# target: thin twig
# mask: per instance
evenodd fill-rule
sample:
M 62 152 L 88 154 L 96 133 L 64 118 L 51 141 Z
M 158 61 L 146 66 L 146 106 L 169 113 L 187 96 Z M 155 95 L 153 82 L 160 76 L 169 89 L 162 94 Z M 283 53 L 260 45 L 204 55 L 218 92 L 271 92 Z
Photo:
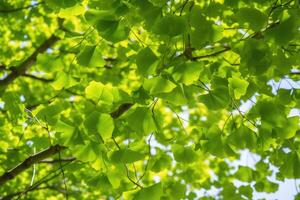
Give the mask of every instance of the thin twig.
M 63 179 L 63 181 L 66 193 L 65 194 L 66 200 L 68 200 L 68 190 L 67 186 L 66 179 L 64 171 L 62 167 L 61 154 L 60 150 L 58 153 L 59 159 L 59 163 Z
M 129 180 L 131 182 L 135 185 L 140 188 L 143 188 L 143 186 L 142 186 L 137 182 L 136 182 L 133 180 L 132 179 L 130 176 L 128 167 L 127 166 L 124 162 L 123 164 L 124 168 L 125 168 L 127 177 Z M 113 136 L 112 135 L 112 139 L 116 146 L 117 146 L 118 150 L 121 150 L 121 148 Z
M 148 147 L 149 147 L 148 149 L 149 157 L 147 161 L 145 166 L 144 171 L 143 173 L 137 181 L 138 182 L 142 180 L 145 175 L 146 174 L 149 163 L 152 156 L 151 151 L 151 140 L 154 133 L 152 132 L 148 140 Z
M 48 148 L 42 151 L 30 156 L 27 158 L 25 160 L 15 167 L 3 173 L 0 177 L 0 185 L 2 185 L 8 181 L 14 178 L 21 173 L 32 166 L 32 165 L 61 151 L 62 150 L 66 149 L 66 147 L 58 145 L 54 145 L 56 146 L 51 146 Z
M 41 77 L 38 77 L 31 74 L 23 74 L 22 76 L 29 78 L 30 78 L 41 81 L 46 83 L 51 82 L 55 81 L 54 80 L 53 78 L 49 79 Z
M 225 47 L 225 49 L 219 51 L 209 54 L 205 55 L 197 56 L 192 57 L 191 60 L 195 61 L 201 59 L 207 58 L 219 55 L 220 54 L 228 51 L 232 49 L 229 47 Z

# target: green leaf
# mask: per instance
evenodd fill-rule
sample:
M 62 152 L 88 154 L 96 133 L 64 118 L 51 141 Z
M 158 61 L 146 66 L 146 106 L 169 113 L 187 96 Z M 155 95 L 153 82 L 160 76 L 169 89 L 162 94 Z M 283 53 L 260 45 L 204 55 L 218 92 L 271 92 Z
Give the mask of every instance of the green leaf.
M 177 106 L 183 105 L 187 103 L 188 101 L 184 92 L 183 88 L 179 86 L 178 86 L 170 92 L 168 93 L 163 93 L 158 95 L 158 97 L 159 97 Z
M 293 13 L 287 18 L 280 21 L 279 25 L 269 30 L 267 30 L 267 36 L 274 40 L 278 45 L 286 45 L 292 40 L 297 37 L 298 33 L 299 30 L 298 30 L 300 22 L 299 19 L 299 14 L 295 14 Z
M 141 160 L 145 157 L 145 155 L 139 152 L 128 149 L 121 149 L 123 150 L 114 151 L 111 156 L 111 160 L 116 163 L 132 163 Z
M 239 99 L 244 95 L 246 94 L 248 85 L 250 84 L 245 80 L 235 77 L 232 78 L 230 78 L 228 79 L 229 85 L 229 89 L 233 92 L 235 99 Z
M 295 136 L 297 131 L 298 129 L 299 131 L 299 123 L 300 121 L 298 116 L 293 116 L 295 117 L 290 117 L 286 119 L 286 124 L 282 126 L 284 127 L 278 128 L 276 128 L 276 130 L 278 134 L 278 136 L 284 139 L 289 139 Z
M 2 98 L 4 101 L 5 102 L 4 107 L 7 111 L 9 111 L 10 116 L 13 121 L 16 122 L 18 121 L 18 117 L 21 117 L 23 113 L 24 107 L 25 106 L 21 104 L 20 98 L 16 93 L 10 92 L 6 92 L 2 97 Z M 47 114 L 45 113 L 44 113 L 45 115 Z
M 50 84 L 52 85 L 51 86 L 56 90 L 60 90 L 64 88 L 66 89 L 74 86 L 78 84 L 77 81 L 70 76 L 66 74 L 66 73 L 62 71 L 63 72 L 58 72 L 54 82 Z
M 146 135 L 156 130 L 156 126 L 154 120 L 150 111 L 148 108 L 140 107 L 139 107 L 135 109 L 134 112 L 129 115 L 126 119 L 130 128 L 131 128 L 139 134 L 142 135 Z
M 143 86 L 145 90 L 149 91 L 151 95 L 156 95 L 162 93 L 167 93 L 172 91 L 176 86 L 174 83 L 168 80 L 161 77 L 155 77 L 153 78 L 144 80 L 144 82 Z
M 237 179 L 242 181 L 245 182 L 251 182 L 253 179 L 253 170 L 250 168 L 245 166 L 241 166 L 237 169 L 239 170 L 235 173 Z
M 225 146 L 223 141 L 220 135 L 218 136 L 216 136 L 208 140 L 204 145 L 204 150 L 215 156 L 220 157 L 224 157 L 226 155 L 225 152 Z
M 191 85 L 194 82 L 198 80 L 201 72 L 204 66 L 203 67 L 202 63 L 192 62 L 194 63 L 185 63 L 174 67 L 173 75 L 172 75 L 173 77 L 177 82 L 181 82 L 187 85 Z
M 159 20 L 158 20 L 153 29 L 154 33 L 161 35 L 165 35 L 171 37 L 172 37 L 185 33 L 187 29 L 187 23 L 184 17 L 171 15 L 169 15 L 164 17 L 163 17 Z
M 112 135 L 112 133 L 114 129 L 114 122 L 112 118 L 109 114 L 101 114 L 98 121 L 97 126 L 98 133 L 100 133 L 101 137 L 105 140 L 110 139 Z
M 92 82 L 91 81 L 87 87 L 86 86 L 85 93 L 87 98 L 92 100 L 98 103 L 108 104 L 112 104 L 113 100 L 114 102 L 114 97 L 112 93 L 113 87 L 109 85 L 103 85 L 102 83 L 93 81 Z
M 79 145 L 74 148 L 74 157 L 75 155 L 77 159 L 80 160 L 84 162 L 91 162 L 97 160 L 95 159 L 99 159 L 99 155 L 102 155 L 98 153 L 102 152 L 101 151 L 101 149 L 100 145 L 92 142 L 89 142 L 84 145 Z
M 101 113 L 97 111 L 92 111 L 94 112 L 89 113 L 84 122 L 84 125 L 88 132 L 88 133 L 93 134 L 97 132 L 98 130 L 97 125 L 98 127 L 99 120 L 99 116 L 100 118 Z
M 166 194 L 171 197 L 172 197 L 173 200 L 177 200 L 184 199 L 184 198 L 186 195 L 186 185 L 182 184 L 178 182 L 174 182 L 176 183 L 171 183 L 168 187 L 166 191 Z
M 156 159 L 151 169 L 152 171 L 157 172 L 161 171 L 166 168 L 168 167 L 172 160 L 171 157 L 167 156 L 169 155 L 163 154 L 157 159 Z
M 144 76 L 150 75 L 155 73 L 156 67 L 158 66 L 154 63 L 157 61 L 157 57 L 156 56 L 151 49 L 147 47 L 148 48 L 143 49 L 137 54 L 136 59 L 136 63 L 138 68 L 138 72 Z
M 250 199 L 252 199 L 253 190 L 251 186 L 240 186 L 238 189 L 240 194 L 245 196 L 249 198 Z
M 205 104 L 208 108 L 213 110 L 217 110 L 225 108 L 230 104 L 230 100 L 231 100 L 229 95 L 228 88 L 226 87 L 220 87 L 213 90 L 210 90 L 208 94 L 202 95 L 199 98 L 200 101 Z
M 103 58 L 100 50 L 99 47 L 95 46 L 85 46 L 82 51 L 78 54 L 77 59 L 78 64 L 83 65 L 81 66 L 96 67 L 103 67 L 105 64 L 105 62 Z
M 61 18 L 71 18 L 71 17 L 80 15 L 84 13 L 85 12 L 85 8 L 81 5 L 77 4 L 74 6 L 63 9 L 60 9 L 60 11 L 58 15 Z
M 181 145 L 175 144 L 173 145 L 172 146 L 172 151 L 174 155 L 175 160 L 178 162 L 191 163 L 196 161 L 197 159 L 197 155 L 195 151 L 194 151 L 192 147 L 185 147 Z
M 262 12 L 259 10 L 254 8 L 250 8 L 244 7 L 245 8 L 240 8 L 237 13 L 237 18 L 240 23 L 243 24 L 247 23 L 249 26 L 249 28 L 255 31 L 258 31 L 266 27 L 268 19 L 267 15 Z
M 46 122 L 50 125 L 55 125 L 57 122 L 59 118 L 59 115 L 65 108 L 63 104 L 50 104 L 50 105 L 40 110 L 36 115 L 37 119 L 38 119 L 42 120 Z
M 273 193 L 278 190 L 278 186 L 279 186 L 278 184 L 267 180 L 268 179 L 264 179 L 264 180 L 257 182 L 254 186 L 254 187 L 256 190 L 256 191 L 260 192 Z
M 108 170 L 107 175 L 107 176 L 109 180 L 109 181 L 113 187 L 113 189 L 116 189 L 120 187 L 121 179 L 122 177 L 126 176 L 125 173 L 126 173 L 124 169 L 124 166 L 122 165 L 114 165 L 107 169 Z
M 129 30 L 125 24 L 124 20 L 119 20 L 112 10 L 101 10 L 89 9 L 85 14 L 85 18 L 89 24 L 94 26 L 98 31 L 99 34 L 105 39 L 109 41 L 115 42 L 119 42 L 127 38 L 129 31 Z
M 266 43 L 262 41 L 252 39 L 248 39 L 244 44 L 241 54 L 241 67 L 250 70 L 248 71 L 257 75 L 261 74 L 266 72 L 271 65 L 272 60 L 270 59 L 271 57 L 270 49 Z
M 153 185 L 142 189 L 138 192 L 134 198 L 134 200 L 160 200 L 160 199 L 163 194 L 163 190 L 162 185 L 161 183 L 157 183 Z
M 190 22 L 193 27 L 190 34 L 191 45 L 194 47 L 194 46 L 199 47 L 203 47 L 206 43 L 210 42 L 214 42 L 217 41 L 222 38 L 222 31 L 221 27 L 217 25 L 212 21 L 207 20 L 205 16 L 203 14 L 202 16 L 203 10 L 201 7 L 197 6 L 193 6 L 192 10 L 190 13 Z
M 231 144 L 236 147 L 240 149 L 248 148 L 249 149 L 253 149 L 255 148 L 257 143 L 257 139 L 255 134 L 252 130 L 247 127 L 243 125 L 238 128 L 239 129 L 233 130 L 233 133 L 229 135 L 228 140 L 229 144 Z
M 289 153 L 284 156 L 284 160 L 283 164 L 280 168 L 280 172 L 285 176 L 283 177 L 290 178 L 300 178 L 300 160 L 298 154 L 296 152 L 293 152 Z
M 61 136 L 60 135 L 62 143 L 69 146 L 69 147 L 77 145 L 81 145 L 85 144 L 84 142 L 83 133 L 76 128 L 73 132 L 72 130 L 71 132 L 72 128 L 74 129 L 74 127 L 62 127 L 63 128 L 68 128 L 69 130 L 63 132 Z M 56 131 L 60 131 L 60 129 L 56 129 Z M 66 125 L 69 126 L 71 125 Z
M 261 117 L 262 120 L 270 124 L 272 124 L 272 126 L 283 127 L 284 127 L 287 121 L 286 122 L 286 118 L 284 114 L 284 108 L 281 106 L 272 101 L 268 101 L 266 100 L 264 101 L 260 101 L 257 105 L 259 109 L 259 113 Z

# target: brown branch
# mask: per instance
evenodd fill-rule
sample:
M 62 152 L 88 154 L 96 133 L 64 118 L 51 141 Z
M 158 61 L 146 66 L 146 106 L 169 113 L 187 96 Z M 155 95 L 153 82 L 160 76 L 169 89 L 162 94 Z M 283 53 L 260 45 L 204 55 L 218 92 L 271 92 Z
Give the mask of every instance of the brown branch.
M 6 14 L 16 12 L 27 9 L 32 8 L 44 3 L 45 2 L 38 2 L 38 3 L 22 7 L 17 8 L 1 9 L 0 8 L 0 13 L 2 13 Z
M 74 161 L 77 159 L 74 157 L 66 157 L 68 158 L 54 159 L 45 159 L 38 162 L 38 163 L 42 163 L 55 164 L 61 162 L 69 162 Z
M 300 72 L 291 72 L 290 75 L 300 75 Z
M 210 54 L 198 56 L 191 57 L 193 58 L 190 59 L 194 61 L 197 60 L 211 57 L 216 56 L 227 51 L 231 50 L 231 48 L 229 47 L 225 47 L 225 49 L 218 51 Z
M 23 191 L 19 191 L 21 192 L 16 192 L 0 198 L 0 200 L 9 200 L 13 199 L 13 197 L 22 195 L 23 193 Z M 32 188 L 27 191 L 28 192 L 26 193 L 31 192 L 38 190 L 49 189 L 46 187 L 35 187 L 37 188 Z
M 0 86 L 6 87 L 7 86 L 20 76 L 25 74 L 25 73 L 35 62 L 38 54 L 41 53 L 45 52 L 46 50 L 59 40 L 59 38 L 54 35 L 52 35 L 52 36 L 42 43 L 31 55 L 18 66 L 13 70 L 12 70 L 10 74 L 2 80 L 0 80 Z
M 46 159 L 55 154 L 67 148 L 63 146 L 57 145 L 53 146 L 51 146 L 47 149 L 40 152 L 31 156 L 30 156 L 21 163 L 15 167 L 1 175 L 0 178 L 0 185 L 2 185 L 8 181 L 16 177 L 16 176 L 32 166 L 33 164 L 38 163 L 50 163 L 45 160 Z M 132 107 L 133 103 L 126 103 L 121 105 L 118 109 L 112 112 L 111 115 L 114 119 L 119 117 L 125 112 Z M 76 159 L 77 158 L 69 158 L 68 161 L 72 161 Z M 52 160 L 51 162 L 57 162 L 53 160 Z M 56 161 L 60 163 L 60 160 Z
M 277 4 L 278 2 L 278 0 L 276 0 L 273 4 L 271 8 L 270 9 L 268 16 L 269 18 L 273 12 L 278 8 L 281 8 L 286 6 L 293 2 L 294 0 L 287 1 L 286 3 L 281 4 Z
M 38 77 L 31 74 L 23 74 L 22 76 L 29 78 L 30 78 L 41 81 L 47 83 L 52 82 L 55 80 L 53 78 L 49 79 L 41 77 Z
M 48 148 L 40 152 L 30 156 L 27 158 L 21 163 L 15 167 L 6 172 L 0 176 L 0 185 L 2 185 L 8 181 L 14 178 L 21 173 L 32 166 L 32 165 L 41 161 L 57 153 L 62 150 L 66 149 L 66 147 L 58 145 L 54 145 L 56 146 L 51 146 Z
M 1 71 L 6 70 L 7 66 L 3 64 L 0 64 L 0 69 Z
M 117 118 L 123 114 L 125 112 L 131 108 L 134 104 L 132 103 L 125 103 L 121 105 L 120 104 L 119 108 L 111 113 L 110 114 L 112 118 Z

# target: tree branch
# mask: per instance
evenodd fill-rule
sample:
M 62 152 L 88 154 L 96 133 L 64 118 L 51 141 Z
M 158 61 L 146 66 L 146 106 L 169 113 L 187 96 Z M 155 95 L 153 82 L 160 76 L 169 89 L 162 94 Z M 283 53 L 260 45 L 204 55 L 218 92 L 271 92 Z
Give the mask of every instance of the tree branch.
M 134 104 L 132 103 L 125 103 L 121 105 L 120 104 L 119 108 L 111 113 L 110 114 L 112 118 L 116 118 L 120 117 L 123 113 L 130 109 Z
M 22 7 L 18 8 L 3 9 L 0 9 L 0 13 L 6 13 L 4 14 L 15 12 L 17 12 L 25 9 L 32 8 L 44 3 L 45 2 L 38 2 L 38 3 Z
M 300 71 L 298 72 L 291 72 L 290 75 L 300 75 Z
M 192 57 L 191 60 L 193 60 L 193 61 L 205 58 L 216 56 L 227 51 L 231 50 L 231 48 L 229 47 L 225 47 L 225 49 L 219 51 L 209 54 L 205 55 L 197 56 Z
M 67 148 L 63 146 L 57 145 L 54 146 L 51 146 L 47 149 L 40 152 L 31 156 L 30 156 L 21 163 L 15 167 L 1 175 L 0 178 L 0 185 L 2 185 L 8 181 L 16 177 L 16 176 L 32 166 L 33 164 L 38 163 L 51 163 L 55 162 L 54 160 L 46 162 L 48 161 L 44 160 L 55 154 Z M 121 105 L 120 105 L 118 109 L 112 112 L 111 115 L 114 119 L 119 117 L 125 112 L 130 109 L 133 105 L 132 103 L 125 103 Z M 72 161 L 76 159 L 72 157 L 68 159 L 68 161 Z M 56 161 L 60 163 L 60 160 Z
M 41 77 L 38 77 L 31 74 L 23 74 L 22 76 L 29 78 L 30 78 L 41 81 L 47 83 L 52 82 L 55 80 L 53 79 L 49 79 Z
M 21 163 L 15 167 L 10 170 L 6 172 L 2 175 L 0 177 L 0 185 L 2 185 L 8 181 L 16 177 L 16 176 L 24 171 L 29 168 L 34 164 L 43 160 L 57 153 L 62 150 L 66 149 L 66 147 L 58 145 L 54 145 L 56 146 L 51 146 L 45 150 L 30 156 Z
M 18 66 L 13 70 L 12 70 L 10 74 L 2 80 L 0 80 L 0 86 L 5 87 L 11 83 L 17 78 L 20 76 L 25 74 L 25 73 L 35 62 L 38 54 L 41 53 L 45 52 L 47 49 L 59 40 L 59 38 L 54 35 L 52 35 L 52 36 L 42 43 L 31 55 Z
M 77 159 L 74 157 L 65 157 L 67 158 L 55 159 L 45 159 L 38 162 L 39 163 L 43 163 L 54 164 L 62 162 L 69 162 L 74 161 Z

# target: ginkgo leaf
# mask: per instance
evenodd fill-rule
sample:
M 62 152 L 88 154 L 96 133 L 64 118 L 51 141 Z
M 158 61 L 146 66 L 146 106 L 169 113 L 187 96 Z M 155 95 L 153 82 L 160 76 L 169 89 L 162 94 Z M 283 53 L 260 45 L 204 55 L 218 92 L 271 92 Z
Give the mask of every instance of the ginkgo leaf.
M 119 150 L 112 153 L 111 158 L 112 161 L 118 163 L 132 163 L 143 159 L 145 155 L 139 152 L 128 149 L 123 149 L 125 150 Z
M 93 81 L 89 83 L 85 90 L 86 97 L 89 99 L 91 99 L 98 103 L 98 102 L 102 101 L 100 102 L 107 104 L 111 104 L 114 100 L 114 96 L 112 92 L 113 88 L 109 85 L 103 85 L 102 83 Z
M 155 130 L 156 130 L 156 126 L 153 118 L 151 113 L 149 109 L 141 107 L 137 107 L 134 112 L 130 114 L 127 118 L 128 124 L 130 128 L 131 128 L 139 134 L 144 135 L 146 135 Z
M 186 20 L 182 17 L 178 16 L 170 15 L 169 16 L 165 16 L 158 20 L 153 29 L 156 34 L 169 36 L 172 37 L 182 34 L 187 31 L 187 24 Z
M 250 84 L 245 80 L 235 77 L 232 78 L 229 78 L 228 80 L 229 84 L 229 88 L 233 91 L 234 97 L 237 99 L 239 99 L 246 93 L 248 85 Z
M 129 31 L 124 21 L 119 19 L 116 15 L 114 15 L 113 11 L 106 10 L 102 10 L 90 9 L 85 14 L 85 18 L 88 22 L 89 24 L 94 26 L 99 32 L 100 35 L 107 40 L 114 42 L 118 42 L 123 40 L 127 38 Z
M 203 13 L 202 8 L 198 6 L 194 6 L 191 11 L 190 16 L 190 22 L 194 29 L 193 28 L 190 35 L 191 39 L 191 42 L 192 46 L 202 47 L 204 45 L 208 42 L 211 42 L 216 41 L 222 38 L 222 31 L 220 26 L 218 26 L 211 21 L 207 20 L 205 16 L 201 13 Z
M 172 91 L 176 86 L 174 83 L 164 78 L 160 77 L 153 77 L 155 78 L 147 79 L 145 80 L 143 86 L 145 90 L 149 91 L 149 93 L 153 95 L 163 93 L 167 93 Z
M 112 137 L 112 133 L 114 129 L 114 122 L 112 118 L 109 114 L 101 114 L 99 117 L 99 119 L 97 125 L 97 129 L 103 139 L 106 140 Z
M 280 45 L 285 45 L 295 37 L 298 33 L 298 28 L 300 23 L 297 14 L 292 13 L 291 16 L 288 17 L 280 22 L 278 26 L 274 27 L 274 28 L 267 31 L 267 36 L 268 36 L 276 41 L 275 42 L 279 44 Z
M 295 136 L 297 131 L 298 130 L 300 129 L 299 126 L 300 121 L 298 116 L 293 116 L 295 117 L 290 117 L 286 119 L 286 124 L 279 128 L 276 128 L 276 132 L 277 132 L 279 137 L 286 139 L 287 139 L 291 138 Z
M 266 15 L 260 11 L 254 8 L 250 8 L 244 7 L 246 8 L 240 8 L 237 13 L 237 18 L 241 24 L 246 23 L 250 26 L 248 27 L 254 30 L 254 31 L 258 31 L 265 27 L 267 24 L 267 15 Z
M 178 65 L 175 67 L 174 68 L 173 77 L 176 81 L 181 82 L 187 85 L 191 85 L 191 84 L 199 79 L 199 76 L 203 68 L 203 67 L 202 63 L 199 63 L 196 62 L 192 63 L 186 63 L 179 65 Z
M 229 95 L 228 88 L 224 87 L 220 87 L 213 90 L 209 91 L 209 93 L 204 95 L 199 96 L 199 100 L 205 104 L 209 109 L 217 110 L 220 109 L 225 108 L 229 105 L 230 101 L 230 97 Z
M 163 190 L 162 185 L 161 183 L 157 183 L 153 185 L 142 189 L 138 192 L 134 198 L 134 200 L 159 200 L 163 194 Z
M 146 49 L 142 49 L 137 55 L 136 58 L 136 62 L 138 69 L 139 73 L 140 73 L 144 76 L 145 76 L 156 73 L 155 72 L 156 68 L 155 62 L 157 61 L 157 57 L 156 56 L 150 48 L 144 48 Z
M 84 13 L 85 12 L 85 8 L 81 5 L 79 4 L 77 4 L 74 6 L 63 9 L 61 9 L 58 15 L 61 18 L 71 18 L 71 17 L 80 15 Z
M 240 166 L 238 169 L 237 173 L 236 171 L 236 176 L 238 180 L 240 180 L 244 182 L 251 182 L 253 179 L 253 170 L 251 168 L 243 166 Z
M 64 198 L 83 199 L 169 200 L 220 199 L 228 200 L 255 199 L 261 191 L 266 199 L 278 199 L 278 191 L 285 179 L 293 181 L 300 178 L 299 123 L 300 95 L 299 85 L 300 59 L 300 12 L 299 1 L 293 0 L 219 0 L 211 1 L 189 0 L 85 0 L 12 1 L 0 1 L 0 163 L 0 199 L 12 198 L 31 199 L 60 199 Z M 247 156 L 256 158 L 254 163 L 242 163 Z M 58 195 L 47 186 L 58 188 L 62 194 Z M 47 185 L 38 184 L 49 179 Z
M 181 162 L 188 163 L 195 162 L 197 158 L 197 155 L 195 151 L 190 147 L 185 147 L 181 145 L 175 144 L 173 145 L 172 146 L 172 151 L 174 155 L 174 157 L 177 162 Z
M 92 67 L 101 67 L 105 65 L 105 62 L 103 58 L 100 50 L 99 47 L 95 46 L 85 46 L 83 50 L 79 53 L 77 57 L 77 61 L 80 65 Z
M 298 155 L 296 154 L 298 153 L 289 153 L 285 155 L 283 164 L 282 165 L 280 168 L 280 170 L 285 177 L 288 178 L 300 178 L 300 160 Z
M 257 140 L 255 133 L 250 129 L 247 127 L 243 125 L 241 126 L 230 134 L 228 138 L 229 145 L 230 144 L 231 144 L 241 149 L 247 148 L 251 149 L 255 148 Z
M 241 66 L 248 70 L 252 73 L 257 74 L 261 74 L 266 72 L 271 65 L 272 59 L 271 61 L 271 56 L 268 45 L 265 43 L 261 41 L 250 39 L 245 42 L 241 53 Z
M 75 80 L 75 79 L 68 75 L 64 72 L 58 72 L 57 77 L 56 75 L 55 81 L 50 85 L 56 90 L 61 90 L 62 88 L 66 88 L 66 89 L 74 86 L 79 83 Z
M 161 98 L 175 105 L 183 105 L 187 103 L 188 101 L 184 92 L 183 88 L 179 86 L 178 86 L 172 90 L 172 91 L 168 93 L 164 93 L 157 95 Z

